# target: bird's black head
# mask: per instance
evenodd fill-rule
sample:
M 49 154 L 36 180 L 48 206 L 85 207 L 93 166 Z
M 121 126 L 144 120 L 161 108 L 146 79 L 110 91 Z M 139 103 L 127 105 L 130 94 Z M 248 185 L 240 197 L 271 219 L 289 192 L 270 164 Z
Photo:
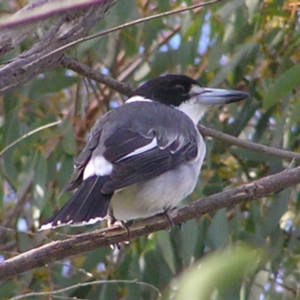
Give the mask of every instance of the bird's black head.
M 155 78 L 148 81 L 142 85 L 134 92 L 133 96 L 141 96 L 144 98 L 152 100 L 157 101 L 164 104 L 173 106 L 178 107 L 184 102 L 191 98 L 190 92 L 193 86 L 200 86 L 197 81 L 185 75 L 177 75 L 169 74 Z
M 142 85 L 134 92 L 132 97 L 126 101 L 128 103 L 136 101 L 156 101 L 179 109 L 191 118 L 196 125 L 206 111 L 213 107 L 239 101 L 250 97 L 247 93 L 239 91 L 227 90 L 222 89 L 204 88 L 195 80 L 185 75 L 173 75 L 169 74 L 164 76 L 158 77 L 148 81 Z

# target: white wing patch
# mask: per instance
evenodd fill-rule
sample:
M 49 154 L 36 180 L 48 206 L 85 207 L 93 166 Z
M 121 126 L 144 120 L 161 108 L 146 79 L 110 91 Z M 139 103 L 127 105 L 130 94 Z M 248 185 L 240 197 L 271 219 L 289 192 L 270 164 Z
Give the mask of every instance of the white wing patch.
M 86 166 L 83 175 L 83 180 L 95 175 L 99 176 L 103 176 L 110 175 L 112 171 L 113 167 L 113 165 L 102 156 L 94 156 L 96 157 L 92 157 Z
M 110 175 L 112 171 L 113 167 L 113 165 L 102 156 L 94 156 L 96 157 L 92 157 L 86 166 L 83 175 L 83 180 L 95 175 L 98 176 L 103 176 Z M 123 159 L 143 153 L 156 147 L 157 147 L 157 141 L 156 136 L 150 143 L 145 146 L 136 149 L 132 152 L 128 154 L 120 159 L 118 160 L 120 161 Z
M 157 147 L 158 143 L 157 145 L 157 139 L 155 136 L 152 141 L 148 144 L 142 147 L 136 149 L 132 152 L 128 154 L 120 159 L 118 160 L 120 161 L 126 158 L 130 157 L 143 153 L 156 147 Z

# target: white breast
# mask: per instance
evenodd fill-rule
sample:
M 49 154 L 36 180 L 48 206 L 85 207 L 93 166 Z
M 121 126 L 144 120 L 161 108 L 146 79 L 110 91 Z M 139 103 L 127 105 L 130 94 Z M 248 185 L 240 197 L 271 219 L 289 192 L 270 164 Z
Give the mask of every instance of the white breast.
M 206 147 L 202 137 L 199 133 L 198 153 L 198 157 L 193 161 L 180 166 L 157 177 L 148 181 L 136 184 L 116 192 L 113 197 L 110 204 L 116 219 L 123 220 L 128 220 L 147 217 L 153 215 L 163 212 L 165 210 L 176 207 L 183 199 L 193 192 L 197 182 L 200 171 L 206 151 Z

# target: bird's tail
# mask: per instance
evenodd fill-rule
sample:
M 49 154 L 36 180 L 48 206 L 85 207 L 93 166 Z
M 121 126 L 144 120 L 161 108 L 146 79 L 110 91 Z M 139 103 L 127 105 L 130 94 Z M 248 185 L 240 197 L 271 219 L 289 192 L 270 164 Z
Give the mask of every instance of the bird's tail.
M 99 177 L 101 176 L 92 176 L 83 181 L 75 193 L 72 197 L 63 207 L 60 211 L 59 211 L 42 225 L 39 230 L 44 230 L 57 227 L 67 225 L 76 226 L 82 225 L 93 224 L 98 221 L 101 221 L 107 215 L 108 205 L 113 193 L 109 194 L 105 194 L 101 193 L 101 189 L 109 177 L 107 176 Z

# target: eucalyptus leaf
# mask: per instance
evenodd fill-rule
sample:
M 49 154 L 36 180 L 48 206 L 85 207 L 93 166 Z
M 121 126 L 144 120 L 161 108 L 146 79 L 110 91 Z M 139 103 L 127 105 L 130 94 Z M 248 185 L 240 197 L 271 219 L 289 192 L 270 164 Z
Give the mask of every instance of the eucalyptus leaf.
M 210 256 L 196 263 L 193 268 L 192 268 L 182 275 L 178 282 L 175 281 L 176 288 L 175 297 L 176 300 L 183 300 L 188 296 L 190 300 L 211 299 L 212 295 L 218 291 L 220 292 L 225 286 L 235 286 L 238 280 L 244 277 L 246 271 L 247 273 L 256 266 L 259 260 L 263 258 L 263 252 L 243 246 L 232 248 L 230 247 L 223 251 Z
M 269 88 L 263 100 L 263 103 L 264 109 L 268 109 L 272 106 L 278 103 L 282 102 L 282 98 L 292 93 L 293 93 L 293 89 L 300 87 L 299 75 L 300 73 L 300 63 L 295 65 L 285 72 L 286 73 L 281 74 Z

